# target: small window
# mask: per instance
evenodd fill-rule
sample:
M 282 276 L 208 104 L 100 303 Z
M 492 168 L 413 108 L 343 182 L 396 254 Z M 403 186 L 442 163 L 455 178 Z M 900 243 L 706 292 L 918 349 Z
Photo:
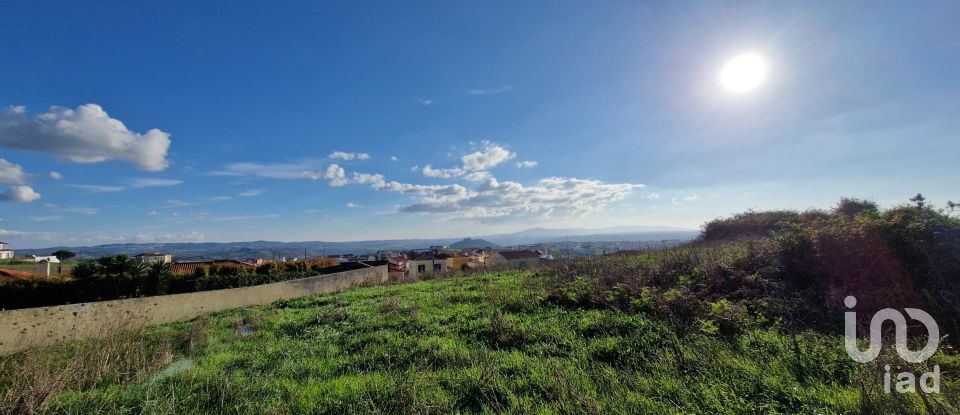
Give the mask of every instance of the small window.
M 424 265 L 418 265 L 418 273 L 422 273 L 426 272 L 426 266 Z
M 435 272 L 439 272 L 442 271 L 442 264 L 435 264 L 433 265 L 433 269 Z

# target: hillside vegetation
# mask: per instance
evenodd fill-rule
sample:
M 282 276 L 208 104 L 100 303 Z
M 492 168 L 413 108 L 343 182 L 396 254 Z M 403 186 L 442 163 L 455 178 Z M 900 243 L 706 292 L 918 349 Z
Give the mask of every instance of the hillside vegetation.
M 699 241 L 676 249 L 633 257 L 614 257 L 560 263 L 534 271 L 459 275 L 417 283 L 363 288 L 230 311 L 95 341 L 74 342 L 0 358 L 0 384 L 4 388 L 3 407 L 7 413 L 470 413 L 482 412 L 709 414 L 800 413 L 815 414 L 952 414 L 960 411 L 960 359 L 950 343 L 956 335 L 960 223 L 953 217 L 920 204 L 881 211 L 869 202 L 845 200 L 831 212 L 750 212 L 707 224 Z M 857 312 L 868 317 L 872 308 L 915 306 L 933 313 L 947 338 L 933 358 L 920 364 L 903 363 L 891 349 L 869 364 L 854 363 L 844 352 L 842 322 L 846 294 L 862 300 Z M 917 373 L 939 364 L 942 374 L 941 394 L 883 393 L 883 365 Z

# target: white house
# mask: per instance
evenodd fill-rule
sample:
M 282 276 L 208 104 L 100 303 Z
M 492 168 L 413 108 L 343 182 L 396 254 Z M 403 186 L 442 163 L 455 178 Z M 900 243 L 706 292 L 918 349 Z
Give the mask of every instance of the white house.
M 445 253 L 423 252 L 408 261 L 408 276 L 415 278 L 421 278 L 422 275 L 429 274 L 440 274 L 448 271 L 448 261 L 449 255 Z
M 15 254 L 13 250 L 9 249 L 9 245 L 5 242 L 0 242 L 0 260 L 13 259 Z
M 35 263 L 39 263 L 45 261 L 49 263 L 60 263 L 60 260 L 55 256 L 39 256 L 30 254 L 26 258 L 26 259 Z
M 171 263 L 173 258 L 171 254 L 155 253 L 145 253 L 135 256 L 140 259 L 143 263 L 147 264 L 158 263 Z
M 488 267 L 528 268 L 537 266 L 540 262 L 540 254 L 534 251 L 528 250 L 502 250 L 494 253 L 484 261 Z

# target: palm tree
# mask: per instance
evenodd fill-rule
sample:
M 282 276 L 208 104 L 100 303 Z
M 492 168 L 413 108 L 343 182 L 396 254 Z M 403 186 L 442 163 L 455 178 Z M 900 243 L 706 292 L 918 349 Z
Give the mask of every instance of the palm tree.
M 72 275 L 74 279 L 81 280 L 91 279 L 99 275 L 101 271 L 101 267 L 94 263 L 86 262 L 81 262 L 74 267 L 71 271 L 71 275 Z
M 103 257 L 97 260 L 98 264 L 102 267 L 102 272 L 106 278 L 108 278 L 113 286 L 114 296 L 118 298 L 125 295 L 134 293 L 135 284 L 130 284 L 140 279 L 146 271 L 146 265 L 138 260 L 132 259 L 128 256 L 124 254 L 119 255 Z
M 169 286 L 169 281 L 172 274 L 171 269 L 169 264 L 164 262 L 154 262 L 149 265 L 147 270 L 146 287 L 145 293 L 150 294 L 158 295 L 166 293 Z

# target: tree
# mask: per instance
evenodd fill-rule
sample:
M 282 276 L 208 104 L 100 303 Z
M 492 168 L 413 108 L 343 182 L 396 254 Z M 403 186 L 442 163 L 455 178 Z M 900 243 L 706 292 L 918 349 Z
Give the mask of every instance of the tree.
M 56 256 L 61 263 L 58 267 L 58 273 L 62 273 L 62 263 L 68 259 L 72 258 L 76 256 L 76 254 L 70 251 L 64 250 L 58 250 L 51 255 Z
M 74 267 L 71 271 L 71 275 L 78 280 L 84 280 L 91 279 L 97 276 L 100 272 L 100 268 L 97 264 L 88 262 L 81 262 Z
M 168 263 L 160 262 L 155 262 L 148 265 L 143 293 L 149 295 L 159 295 L 166 294 L 168 290 L 170 281 L 172 274 L 170 266 Z
M 852 217 L 864 212 L 872 214 L 879 214 L 879 207 L 875 202 L 867 200 L 852 198 L 842 198 L 835 209 L 835 212 Z
M 102 267 L 102 274 L 109 279 L 110 283 L 113 287 L 113 294 L 115 298 L 119 298 L 123 295 L 128 294 L 133 294 L 135 289 L 136 285 L 132 284 L 140 279 L 146 271 L 146 265 L 139 260 L 133 259 L 123 253 L 119 255 L 102 257 L 96 261 Z
M 51 254 L 59 259 L 57 260 L 64 261 L 71 258 L 72 258 L 76 256 L 76 254 L 70 251 L 64 250 L 59 250 Z
M 918 209 L 923 209 L 926 205 L 926 199 L 921 193 L 917 193 L 917 194 L 909 199 L 910 201 L 915 203 L 915 204 Z

